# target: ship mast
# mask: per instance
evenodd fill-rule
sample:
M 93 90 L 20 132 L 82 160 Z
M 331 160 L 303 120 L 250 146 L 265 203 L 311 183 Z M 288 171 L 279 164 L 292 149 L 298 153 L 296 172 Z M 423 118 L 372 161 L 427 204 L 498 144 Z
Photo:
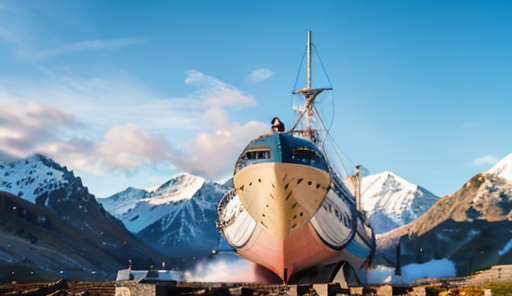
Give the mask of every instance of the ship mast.
M 315 110 L 314 101 L 321 92 L 325 90 L 332 90 L 332 88 L 316 88 L 318 89 L 311 88 L 311 60 L 312 53 L 311 48 L 312 44 L 311 39 L 311 31 L 308 31 L 307 56 L 307 87 L 298 90 L 293 92 L 293 94 L 300 94 L 304 96 L 306 102 L 302 111 L 299 115 L 295 124 L 291 129 L 293 133 L 305 114 L 308 113 L 308 121 L 307 128 L 303 132 L 304 135 L 312 141 L 311 133 L 312 129 L 311 126 L 314 110 Z
M 307 88 L 310 89 L 311 89 L 311 31 L 308 31 L 308 37 L 307 52 L 308 56 L 307 63 Z

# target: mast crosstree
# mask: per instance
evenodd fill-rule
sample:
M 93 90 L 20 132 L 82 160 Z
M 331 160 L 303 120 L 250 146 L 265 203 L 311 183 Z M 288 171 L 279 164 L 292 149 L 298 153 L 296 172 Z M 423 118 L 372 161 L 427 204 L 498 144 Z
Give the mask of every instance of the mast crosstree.
M 304 134 L 311 140 L 311 126 L 313 115 L 315 111 L 314 101 L 319 94 L 324 91 L 328 90 L 332 90 L 332 88 L 311 88 L 311 55 L 312 53 L 311 48 L 312 44 L 311 39 L 311 31 L 308 31 L 307 57 L 307 87 L 294 91 L 293 90 L 293 94 L 300 94 L 304 96 L 306 102 L 294 125 L 293 126 L 290 131 L 294 132 L 300 122 L 306 113 L 308 114 L 308 124 Z

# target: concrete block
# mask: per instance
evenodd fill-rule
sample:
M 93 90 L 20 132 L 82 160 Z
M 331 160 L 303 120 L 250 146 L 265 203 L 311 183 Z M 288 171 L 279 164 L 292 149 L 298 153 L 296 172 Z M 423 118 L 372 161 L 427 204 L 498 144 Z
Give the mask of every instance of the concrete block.
M 131 292 L 129 288 L 127 287 L 116 287 L 115 290 L 115 296 L 131 296 Z
M 329 296 L 328 291 L 328 284 L 315 284 L 314 283 L 313 288 L 318 294 L 318 295 L 323 296 Z
M 351 295 L 355 296 L 358 295 L 363 295 L 363 287 L 351 287 L 350 290 Z
M 288 285 L 287 288 L 289 289 L 285 290 L 285 295 L 294 296 L 298 296 L 298 292 L 297 285 Z
M 413 291 L 411 293 L 412 296 L 426 296 L 426 291 L 425 287 L 421 286 L 417 287 L 413 287 Z
M 392 286 L 388 285 L 383 285 L 385 286 L 381 286 L 376 289 L 376 294 L 380 296 L 393 296 L 393 290 Z
M 115 295 L 118 296 L 156 296 L 156 286 L 152 284 L 142 284 L 130 281 L 116 281 Z

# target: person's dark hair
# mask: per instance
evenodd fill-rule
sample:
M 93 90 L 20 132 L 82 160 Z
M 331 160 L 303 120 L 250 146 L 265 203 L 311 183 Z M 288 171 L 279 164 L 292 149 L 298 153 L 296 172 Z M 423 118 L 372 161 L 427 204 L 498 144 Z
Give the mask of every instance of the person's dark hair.
M 285 127 L 283 122 L 277 117 L 274 117 L 271 122 L 273 129 L 276 125 L 277 127 L 277 131 L 281 132 L 285 131 Z M 278 123 L 275 122 L 277 121 Z

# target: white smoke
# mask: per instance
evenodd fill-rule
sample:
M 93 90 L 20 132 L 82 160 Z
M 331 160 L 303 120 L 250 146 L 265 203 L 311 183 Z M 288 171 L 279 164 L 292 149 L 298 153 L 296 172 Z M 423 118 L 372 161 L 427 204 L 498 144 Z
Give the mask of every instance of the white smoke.
M 269 283 L 269 278 L 261 272 L 262 267 L 259 267 L 254 263 L 241 258 L 234 254 L 218 254 L 213 260 L 205 260 L 198 262 L 192 269 L 185 271 L 185 278 L 186 282 L 219 282 L 242 283 Z

